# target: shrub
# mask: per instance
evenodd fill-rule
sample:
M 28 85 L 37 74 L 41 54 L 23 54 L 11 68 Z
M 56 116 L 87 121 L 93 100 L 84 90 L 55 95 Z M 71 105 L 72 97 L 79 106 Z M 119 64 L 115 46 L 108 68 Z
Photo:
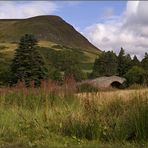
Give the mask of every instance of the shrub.
M 129 70 L 125 75 L 125 77 L 127 80 L 128 84 L 130 84 L 130 85 L 135 83 L 138 84 L 142 84 L 144 82 L 145 78 L 145 73 L 144 69 L 140 68 L 142 67 L 135 66 Z

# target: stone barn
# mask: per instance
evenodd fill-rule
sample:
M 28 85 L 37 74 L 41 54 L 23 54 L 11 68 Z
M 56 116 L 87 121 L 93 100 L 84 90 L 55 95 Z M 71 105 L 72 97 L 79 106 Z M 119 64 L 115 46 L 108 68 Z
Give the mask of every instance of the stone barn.
M 120 88 L 122 85 L 126 80 L 127 79 L 117 76 L 112 76 L 108 77 L 104 76 L 105 77 L 100 77 L 95 79 L 89 80 L 87 80 L 80 83 L 83 84 L 89 84 L 97 88 L 106 88 L 113 87 Z

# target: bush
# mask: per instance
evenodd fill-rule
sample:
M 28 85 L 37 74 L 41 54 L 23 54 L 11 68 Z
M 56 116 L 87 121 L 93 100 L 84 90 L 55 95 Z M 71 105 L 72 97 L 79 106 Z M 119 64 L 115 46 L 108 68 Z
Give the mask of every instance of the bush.
M 129 85 L 134 84 L 143 84 L 145 79 L 145 73 L 144 69 L 140 68 L 142 67 L 135 66 L 129 70 L 125 75 L 125 79 L 126 78 Z
M 56 81 L 62 81 L 62 76 L 61 72 L 57 69 L 55 68 L 51 68 L 49 71 L 49 78 Z

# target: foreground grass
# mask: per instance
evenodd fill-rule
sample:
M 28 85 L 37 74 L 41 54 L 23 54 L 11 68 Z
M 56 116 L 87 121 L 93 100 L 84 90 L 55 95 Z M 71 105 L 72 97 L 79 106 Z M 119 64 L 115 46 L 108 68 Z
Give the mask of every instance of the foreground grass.
M 38 89 L 33 88 L 27 89 L 21 86 L 14 88 L 5 88 L 0 90 L 0 146 L 3 147 L 9 146 L 16 147 L 97 147 L 108 148 L 121 147 L 125 148 L 140 147 L 147 147 L 148 139 L 148 89 L 140 90 L 112 91 L 108 92 L 88 93 L 76 95 L 73 93 L 74 88 L 66 86 L 61 89 L 56 86 L 50 84 Z

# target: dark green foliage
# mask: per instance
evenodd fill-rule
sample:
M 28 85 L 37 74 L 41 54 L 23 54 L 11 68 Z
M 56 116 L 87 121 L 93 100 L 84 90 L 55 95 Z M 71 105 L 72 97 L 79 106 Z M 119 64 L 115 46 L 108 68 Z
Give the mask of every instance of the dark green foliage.
M 99 56 L 100 57 L 96 59 L 94 65 L 92 75 L 92 77 L 105 76 L 107 76 L 116 75 L 117 71 L 117 59 L 116 54 L 112 51 L 107 51 L 109 52 L 104 52 Z
M 128 82 L 128 84 L 143 84 L 145 79 L 145 72 L 143 68 L 136 66 L 132 67 L 125 75 L 125 76 Z
M 93 68 L 94 63 L 81 63 L 81 68 L 89 72 L 91 72 Z
M 62 76 L 61 71 L 57 68 L 55 66 L 55 62 L 57 62 L 57 57 L 58 51 L 54 50 L 54 49 L 42 47 L 38 47 L 41 55 L 43 56 L 45 60 L 47 65 L 49 66 L 47 67 L 49 72 L 48 76 L 49 78 L 50 79 L 58 81 L 62 81 Z
M 57 69 L 53 67 L 51 67 L 49 74 L 49 78 L 56 81 L 62 81 L 63 80 L 61 72 Z
M 7 56 L 3 53 L 0 53 L 0 85 L 7 85 L 10 78 L 9 79 L 10 75 L 9 67 L 8 64 L 9 66 L 9 61 L 11 60 L 9 60 L 4 56 Z
M 148 70 L 145 70 L 145 83 L 148 87 Z
M 125 55 L 125 52 L 123 48 L 121 48 L 121 49 L 118 56 L 118 69 L 117 67 L 118 74 L 119 76 L 123 76 L 131 67 L 131 58 L 129 54 L 127 55 Z
M 75 80 L 79 81 L 83 79 L 84 79 L 85 76 L 81 69 L 81 55 L 80 57 L 79 53 L 69 50 L 65 50 L 63 51 L 59 51 L 56 55 L 55 57 L 57 58 L 53 58 L 53 63 L 55 67 L 55 68 L 59 69 L 59 70 L 64 72 L 64 77 L 68 77 L 73 76 Z
M 79 81 L 86 78 L 86 74 L 82 71 L 82 61 L 86 59 L 87 58 L 81 50 L 65 47 L 64 48 L 64 49 L 57 51 L 50 48 L 46 48 L 40 47 L 41 53 L 45 58 L 47 63 L 48 63 L 49 67 L 49 71 L 51 71 L 49 76 L 52 80 L 53 76 L 52 78 L 51 76 L 55 70 L 61 72 L 59 73 L 64 73 L 63 77 L 68 77 L 72 75 L 78 81 Z
M 74 66 L 78 66 L 79 67 L 80 62 L 80 58 L 78 54 L 73 52 L 69 50 L 63 50 L 65 51 L 60 51 L 56 53 L 55 58 L 53 58 L 53 64 L 54 64 L 56 68 L 58 68 L 62 71 L 66 71 L 66 69 L 69 69 Z
M 132 61 L 132 66 L 140 66 L 140 62 L 137 57 L 136 55 L 135 55 Z
M 145 56 L 141 62 L 142 67 L 147 71 L 148 71 L 148 53 L 145 53 Z
M 125 72 L 124 68 L 125 69 L 124 61 L 125 57 L 124 59 L 125 52 L 123 48 L 121 48 L 121 49 L 118 56 L 118 72 L 119 76 L 122 76 Z
M 21 37 L 20 41 L 19 46 L 16 50 L 16 52 L 13 60 L 12 61 L 11 67 L 11 71 L 13 75 L 12 83 L 16 83 L 18 80 L 21 81 L 25 81 L 26 86 L 29 86 L 32 80 L 33 81 L 34 81 L 36 86 L 40 85 L 40 81 L 43 79 L 45 79 L 47 75 L 47 71 L 43 57 L 40 54 L 37 48 L 37 41 L 33 35 L 29 35 L 27 33 L 25 36 Z

